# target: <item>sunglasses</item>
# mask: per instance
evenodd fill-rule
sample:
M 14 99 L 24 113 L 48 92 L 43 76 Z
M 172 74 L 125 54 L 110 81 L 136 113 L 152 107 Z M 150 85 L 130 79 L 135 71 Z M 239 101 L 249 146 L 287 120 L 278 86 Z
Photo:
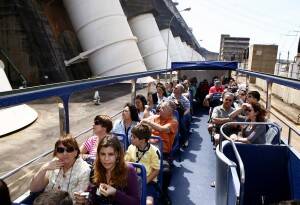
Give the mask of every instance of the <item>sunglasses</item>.
M 249 108 L 247 108 L 246 107 L 245 112 L 251 112 L 253 110 Z
M 95 120 L 97 121 L 94 121 L 94 125 L 101 125 L 101 122 L 99 120 Z
M 61 147 L 57 147 L 56 150 L 57 153 L 64 153 L 66 151 L 68 153 L 70 153 L 74 151 L 75 149 L 72 147 L 66 147 L 68 148 Z

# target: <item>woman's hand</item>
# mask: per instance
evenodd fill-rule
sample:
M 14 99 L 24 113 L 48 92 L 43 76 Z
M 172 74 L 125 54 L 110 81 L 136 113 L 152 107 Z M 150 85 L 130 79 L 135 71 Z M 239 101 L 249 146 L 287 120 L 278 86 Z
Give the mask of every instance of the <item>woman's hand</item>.
M 235 141 L 239 138 L 238 137 L 236 134 L 232 134 L 230 137 L 230 140 L 231 138 L 234 142 Z
M 117 190 L 113 187 L 107 184 L 105 184 L 101 183 L 99 186 L 100 193 L 106 197 L 110 196 L 114 196 Z
M 85 192 L 74 192 L 74 196 L 75 204 L 78 205 L 86 204 L 87 203 L 87 199 L 86 195 L 82 194 L 83 193 L 87 193 Z
M 58 159 L 56 158 L 54 158 L 54 159 L 44 165 L 43 168 L 46 170 L 52 170 L 59 169 L 64 166 L 64 163 Z

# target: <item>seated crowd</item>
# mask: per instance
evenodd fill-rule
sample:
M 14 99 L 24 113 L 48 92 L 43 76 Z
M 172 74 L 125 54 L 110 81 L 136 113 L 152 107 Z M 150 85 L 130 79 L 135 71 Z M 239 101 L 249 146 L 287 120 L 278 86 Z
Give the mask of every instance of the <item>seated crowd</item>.
M 224 134 L 232 140 L 243 143 L 260 144 L 266 144 L 266 136 L 267 129 L 266 125 L 258 124 L 254 124 L 260 122 L 266 122 L 266 116 L 267 112 L 259 102 L 260 100 L 260 94 L 256 91 L 248 91 L 246 87 L 243 85 L 238 86 L 234 79 L 229 79 L 228 84 L 222 85 L 220 80 L 216 78 L 214 81 L 214 85 L 209 90 L 209 92 L 204 99 L 203 105 L 210 106 L 210 117 L 208 126 L 208 130 L 212 137 L 213 145 L 218 145 L 220 138 L 220 127 L 227 122 L 248 122 L 250 123 L 245 125 L 231 124 L 226 126 L 223 130 Z
M 147 98 L 140 94 L 135 97 L 135 106 L 127 102 L 123 107 L 121 119 L 113 123 L 111 118 L 106 115 L 98 115 L 94 118 L 93 131 L 93 136 L 89 137 L 80 147 L 75 139 L 70 135 L 59 138 L 54 147 L 53 159 L 42 166 L 33 177 L 30 186 L 30 192 L 35 193 L 44 193 L 34 200 L 36 204 L 46 204 L 43 198 L 62 198 L 63 204 L 91 204 L 140 204 L 141 191 L 137 172 L 130 162 L 143 164 L 146 170 L 147 180 L 147 204 L 169 204 L 168 189 L 172 174 L 172 161 L 175 155 L 175 140 L 179 142 L 179 147 L 186 145 L 190 134 L 189 126 L 191 121 L 191 114 L 193 106 L 193 99 L 204 100 L 203 104 L 211 107 L 211 115 L 208 128 L 215 145 L 219 143 L 220 126 L 227 122 L 239 121 L 244 122 L 265 122 L 266 110 L 258 103 L 260 96 L 258 92 L 254 91 L 247 92 L 245 87 L 239 87 L 232 78 L 226 87 L 216 78 L 210 89 L 207 81 L 200 82 L 197 89 L 195 79 L 183 81 L 183 84 L 177 83 L 167 83 L 166 87 L 161 83 L 155 84 L 156 92 L 151 92 L 151 84 L 149 84 Z M 245 143 L 266 143 L 262 136 L 266 131 L 265 126 L 255 125 L 242 126 L 229 126 L 223 131 L 234 141 Z M 158 146 L 160 140 L 163 147 Z M 151 136 L 159 137 L 152 140 Z M 163 180 L 159 181 L 161 173 Z

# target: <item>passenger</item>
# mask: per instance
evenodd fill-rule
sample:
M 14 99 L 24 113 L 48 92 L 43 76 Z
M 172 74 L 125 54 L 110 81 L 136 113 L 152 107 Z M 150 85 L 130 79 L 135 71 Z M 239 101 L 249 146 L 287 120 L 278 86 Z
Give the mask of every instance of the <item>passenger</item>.
M 10 196 L 9 190 L 6 183 L 5 184 L 4 180 L 0 179 L 0 197 L 1 205 L 10 205 L 12 204 Z
M 189 114 L 190 112 L 190 103 L 188 99 L 182 95 L 182 94 L 184 90 L 184 89 L 183 85 L 179 84 L 177 84 L 174 89 L 173 93 L 171 95 L 168 99 L 176 102 L 180 102 L 183 105 L 184 109 L 184 115 Z
M 184 88 L 182 94 L 182 95 L 188 99 L 189 99 L 193 96 L 190 96 L 190 92 L 189 91 L 190 87 L 190 83 L 189 80 L 184 80 L 183 84 L 182 84 Z
M 153 96 L 154 102 L 155 102 L 157 98 L 157 102 L 156 104 L 158 105 L 162 103 L 163 102 L 167 101 L 167 93 L 165 88 L 163 84 L 161 83 L 157 83 L 156 88 L 157 92 L 156 95 Z
M 250 125 L 252 124 L 245 126 L 242 130 L 238 135 L 234 134 L 231 135 L 230 138 L 235 141 L 250 144 L 265 144 L 266 142 L 265 133 L 266 135 L 266 125 Z M 245 103 L 244 105 L 243 103 L 243 108 L 246 113 L 246 121 L 251 122 L 265 122 L 266 110 L 258 103 L 249 104 Z
M 249 91 L 247 95 L 246 102 L 251 104 L 256 103 L 260 101 L 260 93 L 257 91 Z
M 169 96 L 169 100 L 174 101 L 177 106 L 178 110 L 177 108 L 180 118 L 180 129 L 179 129 L 181 137 L 180 140 L 180 145 L 182 145 L 186 147 L 188 146 L 188 138 L 190 134 L 189 129 L 191 120 L 190 109 L 191 111 L 190 102 L 186 97 L 185 98 L 182 94 L 182 93 L 184 89 L 183 85 L 179 84 L 178 83 L 175 87 L 174 91 L 170 97 Z M 181 105 L 183 106 L 184 110 L 183 115 L 181 112 Z
M 68 192 L 64 191 L 56 191 L 50 190 L 52 191 L 48 191 L 41 194 L 34 200 L 33 205 L 73 205 L 73 201 Z
M 216 145 L 220 142 L 219 141 L 220 133 L 219 135 L 221 125 L 225 124 L 224 123 L 232 121 L 229 117 L 229 115 L 234 111 L 234 107 L 233 109 L 232 105 L 234 97 L 233 93 L 227 92 L 223 94 L 223 104 L 214 108 L 213 110 L 211 120 L 212 118 L 212 122 L 208 127 L 209 132 L 212 133 L 215 145 Z M 228 134 L 231 134 L 232 132 L 236 132 L 237 127 L 231 127 L 224 131 Z M 214 133 L 211 132 L 215 131 L 214 132 Z
M 165 84 L 166 86 L 165 85 L 166 89 L 166 95 L 167 93 L 166 97 L 168 97 L 172 94 L 174 85 L 173 86 L 173 82 L 168 82 Z
M 140 205 L 140 200 L 138 186 L 139 188 L 138 182 L 137 175 L 134 168 L 130 165 L 125 162 L 124 157 L 124 152 L 120 142 L 116 137 L 106 136 L 99 144 L 97 151 L 97 155 L 96 160 L 94 166 L 94 174 L 92 177 L 92 184 L 89 188 L 90 193 L 89 200 L 89 204 L 107 204 L 130 205 Z M 83 204 L 87 202 L 85 198 L 77 194 L 78 202 Z
M 156 114 L 156 106 L 153 101 L 152 94 L 152 92 L 149 92 L 147 95 L 147 104 L 144 115 L 144 118 L 147 118 L 148 117 Z
M 238 92 L 238 94 L 234 103 L 234 106 L 237 110 L 237 108 L 241 107 L 242 104 L 246 102 L 246 98 L 247 92 L 245 89 L 239 89 Z
M 54 190 L 58 190 L 67 191 L 71 196 L 74 202 L 74 193 L 77 192 L 84 191 L 88 188 L 90 173 L 90 168 L 88 164 L 79 156 L 80 152 L 77 142 L 71 135 L 65 136 L 67 137 L 62 137 L 56 141 L 53 155 L 54 159 L 44 164 L 40 169 L 34 176 L 30 184 L 30 192 L 37 192 Z
M 93 129 L 94 135 L 86 140 L 82 145 L 80 148 L 80 152 L 83 159 L 89 161 L 91 161 L 91 165 L 96 157 L 98 143 L 111 131 L 113 126 L 112 123 L 112 119 L 107 115 L 97 115 L 94 119 Z
M 205 78 L 203 81 L 199 83 L 196 93 L 196 99 L 200 104 L 201 106 L 203 101 L 204 101 L 205 97 L 209 92 L 209 85 L 207 80 Z
M 129 103 L 126 103 L 123 109 L 122 114 L 122 119 L 115 122 L 112 131 L 113 133 L 124 134 L 127 138 L 128 144 L 130 144 L 131 134 L 131 129 L 141 120 L 139 120 L 137 108 L 133 105 Z
M 209 94 L 220 93 L 224 92 L 224 89 L 221 83 L 221 80 L 220 82 L 217 78 L 214 82 L 214 86 L 210 87 L 209 92 Z
M 178 124 L 177 120 L 173 117 L 173 102 L 169 101 L 165 102 L 163 102 L 160 107 L 159 114 L 152 117 L 150 117 L 141 121 L 142 124 L 149 126 L 152 128 L 152 135 L 161 137 L 163 144 L 163 158 L 164 162 L 163 173 L 163 192 L 167 195 L 168 191 L 168 187 L 170 183 L 171 177 L 171 170 L 172 164 L 170 156 L 172 149 L 172 148 L 176 133 L 178 129 Z
M 145 97 L 141 94 L 138 94 L 135 98 L 135 105 L 138 111 L 138 115 L 140 120 L 142 120 L 144 117 L 146 107 L 147 103 L 147 101 Z
M 213 108 L 221 104 L 221 101 L 220 101 L 222 94 L 224 91 L 224 89 L 221 83 L 217 78 L 214 82 L 214 86 L 212 86 L 209 90 L 209 94 L 207 95 L 206 96 L 203 102 L 203 105 L 211 108 L 209 112 L 209 115 L 211 115 L 212 111 Z
M 142 120 L 141 123 L 145 125 L 150 126 L 151 129 L 152 127 L 152 135 L 161 137 L 161 138 L 163 142 L 163 153 L 167 155 L 171 152 L 173 143 L 178 126 L 178 123 L 176 119 L 174 119 L 173 114 L 173 109 L 171 103 L 173 103 L 169 101 L 161 104 L 159 112 L 159 114 Z
M 158 187 L 157 182 L 157 177 L 159 173 L 160 167 L 160 154 L 158 148 L 148 142 L 151 135 L 151 131 L 147 125 L 139 124 L 132 128 L 132 140 L 131 138 L 132 145 L 129 146 L 125 156 L 125 160 L 131 162 L 140 163 L 144 165 L 146 169 L 147 175 L 147 204 L 154 204 L 154 199 L 157 198 L 157 191 L 156 191 Z

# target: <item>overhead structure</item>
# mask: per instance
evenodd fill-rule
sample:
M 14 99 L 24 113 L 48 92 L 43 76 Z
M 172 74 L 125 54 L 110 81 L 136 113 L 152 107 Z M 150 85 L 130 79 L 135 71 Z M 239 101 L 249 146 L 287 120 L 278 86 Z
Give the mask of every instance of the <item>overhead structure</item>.
M 183 43 L 181 40 L 181 39 L 179 36 L 174 38 L 176 42 L 178 48 L 180 52 L 181 57 L 183 61 L 187 61 L 188 58 L 186 53 L 185 50 Z
M 38 116 L 37 112 L 26 104 L 22 104 L 22 105 L 15 106 L 7 108 L 4 108 L 0 109 L 0 117 L 1 121 L 0 132 L 0 136 L 2 136 L 18 130 L 30 124 L 36 120 Z M 4 70 L 4 65 L 2 61 L 0 59 L 0 92 L 3 92 L 12 90 L 12 88 L 8 80 Z
M 157 25 L 154 17 L 152 13 L 145 13 L 147 14 L 142 14 L 129 19 L 129 24 L 134 35 L 137 36 L 138 40 L 137 44 L 144 60 L 146 66 L 148 70 L 153 70 L 162 69 L 166 67 L 167 49 L 161 36 Z M 168 68 L 170 68 L 171 64 L 170 65 L 170 61 L 167 65 Z
M 170 29 L 168 28 L 166 29 L 160 30 L 161 35 L 164 41 L 166 46 L 169 51 L 170 57 L 172 62 L 179 62 L 184 60 L 181 57 L 179 49 L 172 33 Z
M 127 19 L 118 0 L 89 0 L 88 2 L 80 0 L 64 0 L 63 2 L 71 20 L 73 27 L 84 51 L 78 56 L 65 63 L 71 64 L 73 59 L 75 61 L 81 58 L 87 58 L 93 75 L 109 76 L 135 72 L 146 71 L 146 68 L 136 43 L 137 39 L 133 35 L 128 24 Z

